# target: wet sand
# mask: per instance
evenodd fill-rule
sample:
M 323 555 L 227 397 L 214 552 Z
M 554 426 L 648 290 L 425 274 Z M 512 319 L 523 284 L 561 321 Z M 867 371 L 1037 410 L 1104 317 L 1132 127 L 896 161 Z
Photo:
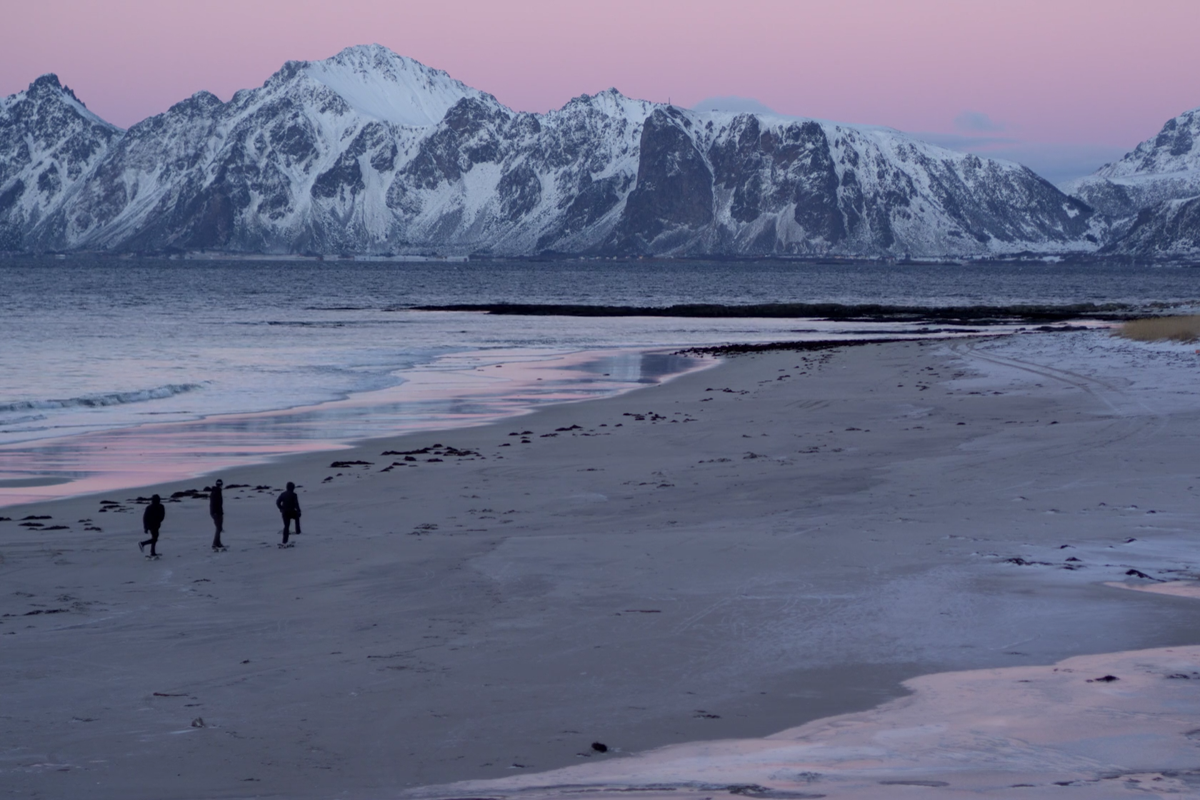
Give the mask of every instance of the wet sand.
M 226 553 L 211 554 L 206 500 L 186 497 L 168 505 L 158 562 L 138 555 L 142 490 L 3 509 L 0 525 L 0 678 L 6 688 L 0 723 L 0 782 L 13 797 L 391 797 L 454 781 L 500 779 L 578 764 L 622 775 L 632 754 L 669 744 L 762 737 L 837 714 L 863 712 L 908 693 L 900 681 L 935 672 L 1044 666 L 1079 655 L 1194 645 L 1200 608 L 1193 599 L 1107 587 L 1135 568 L 1155 581 L 1194 579 L 1200 572 L 1186 544 L 1196 527 L 1198 410 L 1194 373 L 1164 384 L 1179 364 L 1123 352 L 1142 372 L 1093 345 L 1102 334 L 1084 333 L 969 342 L 871 345 L 810 354 L 782 352 L 735 357 L 714 368 L 615 398 L 557 406 L 496 425 L 411 436 L 223 472 L 226 488 Z M 294 549 L 279 550 L 273 497 L 289 479 L 301 485 L 304 531 Z M 165 496 L 206 483 L 187 481 L 154 488 Z

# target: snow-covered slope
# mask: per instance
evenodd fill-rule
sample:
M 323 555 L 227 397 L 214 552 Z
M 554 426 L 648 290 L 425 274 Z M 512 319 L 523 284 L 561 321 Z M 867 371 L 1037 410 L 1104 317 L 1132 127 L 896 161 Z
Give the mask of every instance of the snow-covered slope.
M 1100 168 L 1095 175 L 1112 180 L 1141 177 L 1152 174 L 1164 175 L 1200 171 L 1200 107 L 1184 113 L 1166 122 L 1156 138 L 1142 142 L 1131 152 L 1118 161 Z
M 93 115 L 52 73 L 37 79 L 24 91 L 0 100 L 0 250 L 20 250 L 27 235 L 41 223 L 48 212 L 62 205 L 81 186 L 115 141 L 120 139 L 122 131 Z
M 1156 259 L 1200 258 L 1200 196 L 1177 200 L 1167 200 L 1143 209 L 1136 216 L 1123 234 L 1104 248 L 1104 253 L 1138 256 Z
M 1200 256 L 1200 109 L 1194 109 L 1168 121 L 1157 136 L 1143 142 L 1119 161 L 1106 165 L 1092 175 L 1066 184 L 1061 188 L 1095 208 L 1112 220 L 1110 236 L 1102 252 L 1156 257 Z
M 1141 143 L 1120 160 L 1104 166 L 1092 175 L 1064 184 L 1061 188 L 1114 218 L 1132 217 L 1142 209 L 1162 202 L 1200 195 L 1200 109 L 1194 109 L 1167 121 L 1158 135 Z
M 322 63 L 289 62 L 259 89 L 239 92 L 227 103 L 202 92 L 131 128 L 106 159 L 81 195 L 60 209 L 54 227 L 40 231 L 35 243 L 43 247 L 159 250 L 168 248 L 295 252 L 375 249 L 379 232 L 389 230 L 392 215 L 385 204 L 386 186 L 381 176 L 394 171 L 398 159 L 411 156 L 433 122 L 442 119 L 449 108 L 464 101 L 499 107 L 493 98 L 377 45 L 349 49 Z
M 686 251 L 890 255 L 978 255 L 1092 249 L 1096 239 L 1089 207 L 1064 195 L 1023 166 L 940 149 L 891 129 L 745 114 L 695 113 L 657 108 L 644 126 L 637 184 L 618 235 L 632 247 L 656 251 L 677 246 Z M 671 220 L 655 210 L 669 206 L 672 197 L 689 197 L 695 204 L 689 213 Z M 711 184 L 711 215 L 707 210 L 706 184 Z M 692 172 L 683 182 L 676 175 Z
M 425 127 L 436 124 L 454 104 L 465 98 L 483 98 L 483 94 L 452 78 L 443 71 L 430 68 L 410 59 L 400 57 L 378 44 L 348 49 L 325 61 L 304 63 L 300 69 L 309 79 L 326 87 L 339 96 L 357 113 L 380 121 L 408 127 Z
M 289 62 L 259 89 L 240 91 L 227 103 L 202 92 L 110 139 L 76 187 L 39 206 L 36 221 L 16 225 L 9 240 L 24 249 L 197 250 L 294 253 L 532 253 L 801 254 L 952 256 L 1092 250 L 1104 231 L 1087 204 L 1066 196 L 1024 167 L 941 149 L 892 130 L 762 115 L 688 111 L 624 97 L 615 90 L 580 97 L 545 115 L 518 113 L 448 76 L 376 45 L 351 48 L 322 62 Z

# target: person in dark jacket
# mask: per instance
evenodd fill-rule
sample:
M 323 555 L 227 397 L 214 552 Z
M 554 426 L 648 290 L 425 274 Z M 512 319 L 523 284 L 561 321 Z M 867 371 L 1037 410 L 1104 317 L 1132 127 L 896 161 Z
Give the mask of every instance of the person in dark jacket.
M 159 536 L 160 528 L 165 518 L 165 509 L 160 500 L 160 495 L 154 494 L 143 515 L 143 522 L 144 532 L 149 534 L 150 538 L 139 543 L 139 549 L 144 552 L 145 545 L 150 544 L 150 556 L 157 556 L 156 547 Z
M 283 545 L 287 545 L 290 531 L 290 523 L 295 520 L 296 534 L 301 534 L 300 518 L 301 511 L 294 483 L 288 481 L 286 491 L 280 494 L 276 502 L 277 507 L 282 515 L 283 523 Z
M 217 479 L 210 491 L 210 514 L 215 526 L 215 531 L 212 548 L 215 552 L 224 549 L 221 539 L 223 528 L 223 480 Z

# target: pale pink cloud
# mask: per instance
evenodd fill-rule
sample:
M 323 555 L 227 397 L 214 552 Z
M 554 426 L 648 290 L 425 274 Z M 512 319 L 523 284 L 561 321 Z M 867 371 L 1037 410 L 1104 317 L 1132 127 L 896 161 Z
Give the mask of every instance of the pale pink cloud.
M 443 70 L 518 109 L 547 110 L 578 94 L 614 86 L 633 96 L 690 106 L 708 96 L 734 95 L 755 98 L 783 113 L 890 126 L 913 131 L 952 131 L 963 112 L 983 114 L 1023 140 L 1128 146 L 1153 134 L 1169 116 L 1200 105 L 1199 1 L 1188 0 L 1009 0 L 989 3 L 960 0 L 842 0 L 836 3 L 777 0 L 611 0 L 599 2 L 552 0 L 401 2 L 397 0 L 38 0 L 6 8 L 0 35 L 0 95 L 19 91 L 42 72 L 57 72 L 96 113 L 127 126 L 203 88 L 227 99 L 236 89 L 257 86 L 288 59 L 320 59 L 350 44 L 377 42 Z

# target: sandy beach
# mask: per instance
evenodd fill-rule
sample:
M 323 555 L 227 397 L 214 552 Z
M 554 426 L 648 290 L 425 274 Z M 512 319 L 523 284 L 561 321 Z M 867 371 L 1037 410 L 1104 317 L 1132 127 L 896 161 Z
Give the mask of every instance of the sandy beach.
M 203 479 L 0 510 L 0 529 L 0 796 L 50 798 L 319 798 L 555 796 L 566 783 L 616 791 L 662 785 L 674 796 L 909 797 L 972 795 L 1082 797 L 1200 795 L 1200 647 L 1196 532 L 1200 518 L 1200 357 L 1184 346 L 1135 344 L 1092 331 L 751 354 L 614 398 L 559 405 L 488 426 L 411 435 L 225 471 L 227 553 L 213 554 L 206 500 L 185 496 L 169 503 L 157 562 L 139 555 L 141 497 L 204 488 Z M 274 498 L 288 480 L 298 483 L 305 528 L 294 549 L 280 550 Z

